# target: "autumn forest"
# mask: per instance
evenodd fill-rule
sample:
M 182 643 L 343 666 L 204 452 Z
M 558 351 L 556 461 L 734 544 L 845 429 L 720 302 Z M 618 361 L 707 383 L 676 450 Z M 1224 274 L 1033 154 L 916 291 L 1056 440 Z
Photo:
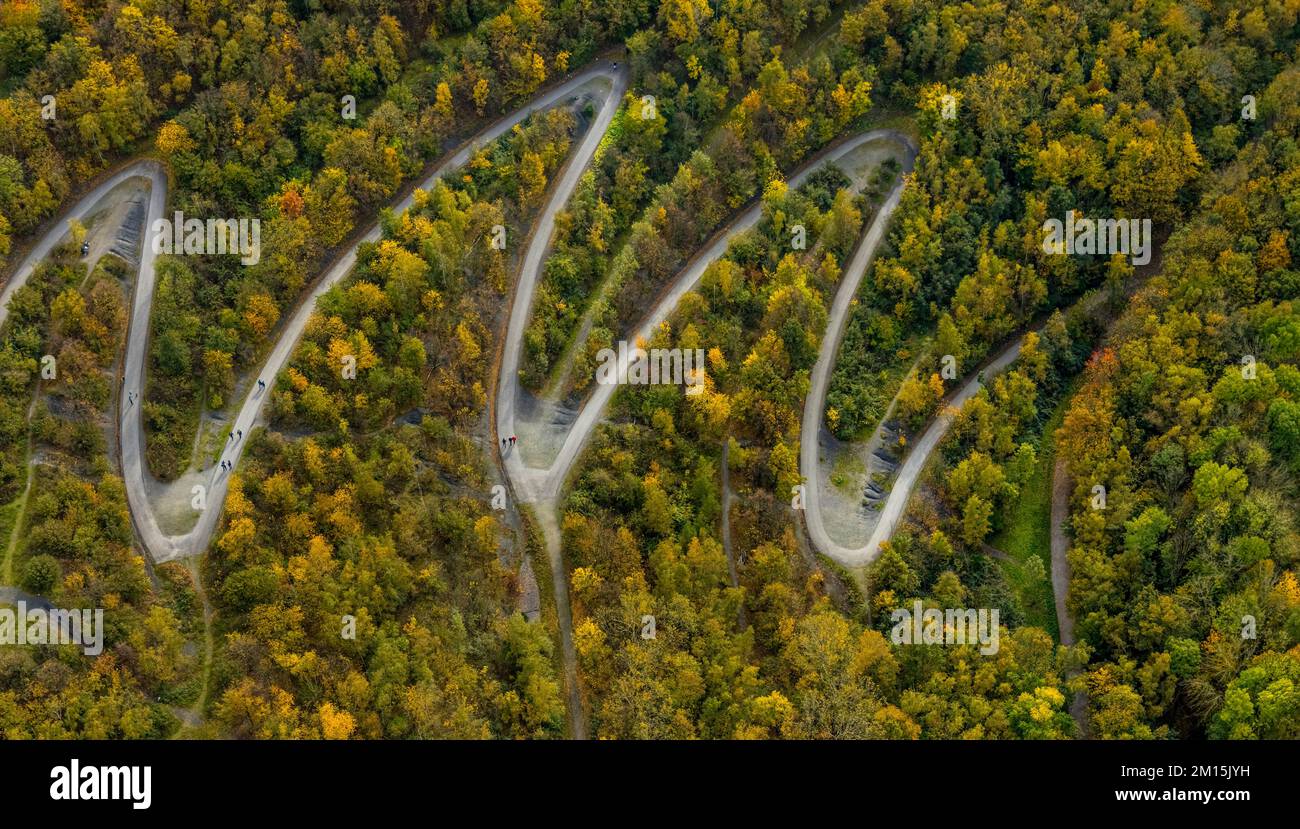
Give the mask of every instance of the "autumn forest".
M 187 0 L 0 0 L 0 736 L 4 739 L 554 739 L 1223 740 L 1300 738 L 1300 4 L 1292 0 Z M 59 608 L 103 621 L 55 628 Z M 51 620 L 46 644 L 31 638 L 32 619 Z

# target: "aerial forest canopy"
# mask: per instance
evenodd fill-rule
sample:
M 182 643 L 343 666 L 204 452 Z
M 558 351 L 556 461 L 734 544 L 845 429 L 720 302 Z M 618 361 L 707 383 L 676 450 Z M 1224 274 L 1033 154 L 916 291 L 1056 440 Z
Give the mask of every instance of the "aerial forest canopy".
M 103 610 L 103 650 L 0 641 L 0 734 L 3 738 L 1280 739 L 1300 734 L 1300 1 L 846 0 L 0 0 L 0 604 Z M 155 227 L 188 218 L 217 226 L 160 250 Z M 237 229 L 255 228 L 256 258 L 209 247 Z M 636 348 L 648 354 L 646 380 L 625 365 Z

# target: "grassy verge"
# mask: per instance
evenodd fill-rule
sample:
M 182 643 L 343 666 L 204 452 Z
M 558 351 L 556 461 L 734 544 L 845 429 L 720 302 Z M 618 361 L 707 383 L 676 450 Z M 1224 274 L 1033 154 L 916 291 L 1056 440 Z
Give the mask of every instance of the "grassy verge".
M 1030 479 L 1022 486 L 1020 497 L 1010 511 L 1003 529 L 990 541 L 991 545 L 1007 553 L 1012 561 L 997 561 L 1008 583 L 1016 593 L 1025 614 L 1026 624 L 1042 627 L 1059 640 L 1059 631 L 1050 576 L 1051 570 L 1051 512 L 1052 478 L 1055 462 L 1054 431 L 1060 426 L 1066 406 L 1073 394 L 1073 386 L 1064 393 L 1045 426 L 1039 441 L 1037 463 Z M 1043 566 L 1041 579 L 1034 571 L 1036 566 L 1029 563 L 1036 556 Z
M 25 488 L 23 493 L 11 502 L 0 508 L 0 539 L 6 539 L 6 546 L 3 563 L 0 569 L 0 583 L 7 585 L 14 585 L 14 561 L 19 533 L 17 532 L 20 517 L 23 513 L 27 498 L 27 492 Z

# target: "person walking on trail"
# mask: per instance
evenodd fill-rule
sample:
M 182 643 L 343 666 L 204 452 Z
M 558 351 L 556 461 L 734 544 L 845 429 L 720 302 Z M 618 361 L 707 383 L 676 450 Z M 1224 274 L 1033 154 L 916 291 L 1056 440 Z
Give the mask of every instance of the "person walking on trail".
M 517 437 L 512 435 L 509 440 L 512 447 L 516 442 L 517 441 Z
M 237 440 L 242 440 L 242 428 L 241 430 L 237 430 Z

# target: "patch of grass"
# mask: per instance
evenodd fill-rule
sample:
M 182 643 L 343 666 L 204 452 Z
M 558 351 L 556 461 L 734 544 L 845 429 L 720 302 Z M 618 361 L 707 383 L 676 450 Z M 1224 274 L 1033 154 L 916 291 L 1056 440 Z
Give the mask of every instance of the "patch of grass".
M 1072 396 L 1072 387 L 1065 392 L 1045 425 L 1037 447 L 1037 464 L 1029 480 L 1022 486 L 1019 499 L 1011 509 L 1003 529 L 989 541 L 991 545 L 1007 553 L 1013 561 L 997 561 L 1008 583 L 1017 594 L 1028 624 L 1044 628 L 1059 640 L 1059 627 L 1055 612 L 1054 595 L 1051 580 L 1051 512 L 1052 480 L 1055 463 L 1054 431 L 1060 426 L 1066 405 Z M 1042 563 L 1042 578 L 1036 578 L 1029 561 L 1031 557 L 1037 557 Z
M 1042 628 L 1059 641 L 1058 621 L 1056 617 L 1050 575 L 1049 551 L 1045 549 L 1040 553 L 1031 552 L 1023 559 L 1008 561 L 1001 560 L 997 562 L 1007 583 L 1016 594 L 1025 617 L 1025 624 Z M 1043 577 L 1037 578 L 1026 564 L 1032 555 L 1043 561 Z M 1018 555 L 1007 551 L 1012 556 Z
M 7 585 L 14 585 L 13 565 L 15 556 L 16 540 L 15 533 L 16 525 L 25 505 L 27 494 L 25 490 L 16 499 L 0 508 L 0 543 L 5 543 L 5 552 L 2 568 L 0 568 L 0 583 Z
M 835 460 L 830 478 L 831 483 L 839 490 L 847 495 L 852 496 L 862 488 L 862 476 L 865 471 L 865 466 L 861 458 L 850 448 L 846 448 Z

